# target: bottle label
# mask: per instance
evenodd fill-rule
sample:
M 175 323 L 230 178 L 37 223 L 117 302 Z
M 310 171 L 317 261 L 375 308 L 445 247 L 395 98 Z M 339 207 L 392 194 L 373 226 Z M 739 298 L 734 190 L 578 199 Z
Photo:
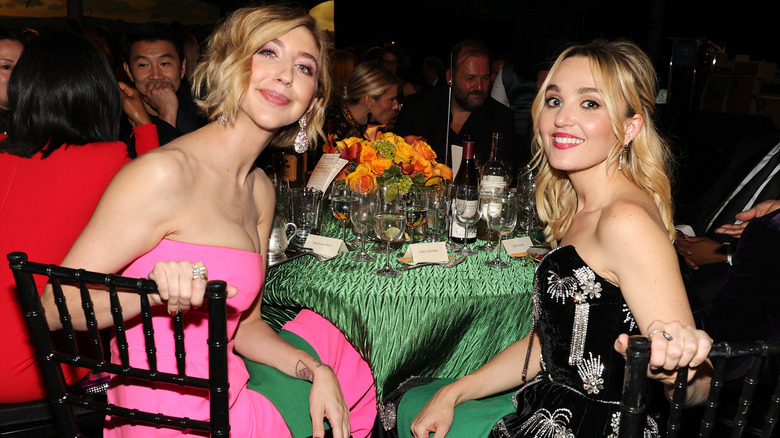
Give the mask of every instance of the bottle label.
M 284 160 L 285 162 L 283 176 L 286 179 L 291 182 L 295 182 L 297 180 L 298 172 L 298 160 L 296 156 L 292 154 L 284 154 Z

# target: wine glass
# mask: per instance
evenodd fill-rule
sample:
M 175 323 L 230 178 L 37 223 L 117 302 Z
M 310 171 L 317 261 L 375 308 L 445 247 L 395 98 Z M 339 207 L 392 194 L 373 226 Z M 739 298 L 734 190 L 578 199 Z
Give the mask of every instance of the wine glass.
M 413 244 L 415 237 L 415 230 L 423 226 L 427 220 L 427 211 L 426 194 L 423 192 L 410 192 L 405 196 L 406 208 L 406 224 L 409 235 L 409 242 Z
M 390 265 L 390 246 L 391 242 L 395 242 L 402 238 L 406 224 L 406 214 L 404 198 L 399 192 L 395 185 L 380 185 L 375 191 L 375 200 L 373 216 L 375 234 L 381 240 L 386 241 L 386 262 L 384 267 L 376 271 L 375 274 L 388 277 L 396 277 L 402 273 L 394 269 Z
M 503 238 L 513 232 L 517 223 L 518 213 L 518 197 L 515 193 L 509 192 L 492 196 L 487 196 L 483 198 L 483 210 L 486 214 L 486 221 L 490 230 L 497 234 L 499 237 L 496 250 L 496 258 L 485 262 L 489 267 L 505 268 L 511 265 L 500 258 Z
M 346 241 L 346 237 L 347 223 L 350 218 L 351 193 L 347 185 L 345 180 L 336 180 L 332 183 L 330 195 L 331 206 L 333 215 L 337 220 L 341 222 L 342 227 L 341 238 L 348 250 L 350 251 L 356 249 Z
M 488 180 L 484 180 L 480 185 L 480 200 L 486 197 L 490 197 L 502 195 L 506 190 L 506 186 L 503 182 L 499 183 L 494 183 Z M 488 226 L 488 237 L 486 243 L 477 247 L 476 249 L 487 253 L 494 251 L 496 247 L 492 239 L 493 234 L 492 230 Z M 487 224 L 487 217 L 486 206 L 489 204 L 480 202 L 482 210 L 482 218 Z
M 439 184 L 431 189 L 426 198 L 428 234 L 427 242 L 437 242 L 441 240 L 445 230 L 448 206 L 444 194 L 444 184 Z
M 351 206 L 351 219 L 353 224 L 353 228 L 360 237 L 360 252 L 351 256 L 350 259 L 358 261 L 373 261 L 377 258 L 365 251 L 365 244 L 367 239 L 366 235 L 373 222 L 373 214 L 375 198 L 374 190 L 376 186 L 371 182 L 366 185 L 353 187 L 351 190 L 352 199 Z
M 450 251 L 458 251 L 462 249 L 461 245 L 455 243 L 452 239 L 452 224 L 454 220 L 454 204 L 453 206 L 454 189 L 455 185 L 450 180 L 445 180 L 443 183 L 443 188 L 442 192 L 446 210 L 445 215 L 447 237 L 446 248 Z
M 479 221 L 482 211 L 479 205 L 479 188 L 475 185 L 459 185 L 454 187 L 454 200 L 453 198 L 455 220 L 464 227 L 464 242 L 461 249 L 457 253 L 461 255 L 473 255 L 478 253 L 469 248 L 467 244 L 470 228 Z

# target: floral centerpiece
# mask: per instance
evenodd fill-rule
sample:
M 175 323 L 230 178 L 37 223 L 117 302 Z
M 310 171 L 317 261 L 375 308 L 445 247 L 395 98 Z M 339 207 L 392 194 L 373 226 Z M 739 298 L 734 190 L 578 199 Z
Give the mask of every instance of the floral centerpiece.
M 324 153 L 339 153 L 340 157 L 350 161 L 336 178 L 345 180 L 351 188 L 368 188 L 371 183 L 394 186 L 402 196 L 410 192 L 419 192 L 438 185 L 444 180 L 452 180 L 452 170 L 447 166 L 436 161 L 436 154 L 425 141 L 417 140 L 409 144 L 401 137 L 391 132 L 380 132 L 377 126 L 368 126 L 363 138 L 351 137 L 334 143 L 331 137 L 324 147 Z

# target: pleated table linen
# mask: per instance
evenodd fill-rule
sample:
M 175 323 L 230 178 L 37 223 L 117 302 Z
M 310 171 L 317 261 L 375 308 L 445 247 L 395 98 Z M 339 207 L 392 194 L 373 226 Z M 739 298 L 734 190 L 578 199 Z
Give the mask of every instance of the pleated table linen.
M 341 330 L 371 366 L 380 400 L 406 379 L 413 376 L 458 378 L 476 369 L 515 341 L 522 338 L 531 329 L 532 287 L 535 264 L 518 259 L 510 260 L 512 267 L 504 269 L 489 268 L 483 262 L 496 255 L 481 253 L 452 268 L 425 267 L 409 271 L 397 278 L 379 277 L 372 272 L 384 265 L 384 254 L 378 254 L 375 263 L 351 261 L 348 253 L 330 261 L 319 262 L 312 256 L 301 257 L 268 270 L 262 305 L 263 316 L 275 329 L 291 318 L 301 308 L 308 308 L 322 315 Z

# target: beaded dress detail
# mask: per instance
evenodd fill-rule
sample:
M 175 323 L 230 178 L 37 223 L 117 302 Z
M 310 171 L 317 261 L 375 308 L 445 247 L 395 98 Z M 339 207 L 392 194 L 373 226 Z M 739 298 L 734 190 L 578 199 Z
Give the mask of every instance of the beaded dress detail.
M 625 302 L 618 286 L 598 276 L 580 257 L 573 246 L 563 246 L 549 253 L 537 269 L 534 284 L 534 322 L 542 344 L 542 371 L 515 394 L 514 401 L 517 412 L 504 417 L 494 426 L 491 437 L 571 438 L 578 437 L 618 437 L 619 401 L 621 397 L 625 360 L 612 346 L 620 333 L 640 334 L 633 317 Z M 645 438 L 658 437 L 659 433 L 655 418 L 648 416 L 648 429 L 644 433 Z

